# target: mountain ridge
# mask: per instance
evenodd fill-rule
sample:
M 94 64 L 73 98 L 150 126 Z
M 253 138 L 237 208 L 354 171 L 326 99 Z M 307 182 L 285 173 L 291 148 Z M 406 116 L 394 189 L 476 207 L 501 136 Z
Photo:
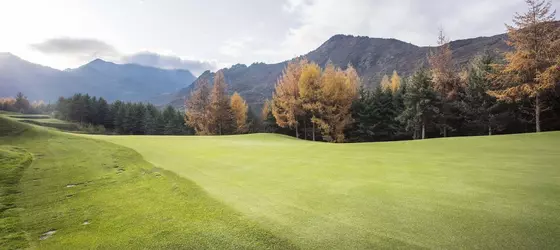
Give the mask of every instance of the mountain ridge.
M 419 46 L 393 38 L 374 38 L 363 36 L 336 34 L 323 43 L 316 49 L 304 55 L 300 56 L 317 63 L 323 68 L 329 60 L 337 67 L 345 68 L 350 64 L 354 66 L 366 87 L 374 87 L 378 85 L 384 74 L 390 75 L 395 69 L 402 76 L 409 76 L 419 67 L 426 64 L 429 52 L 438 46 Z M 222 68 L 228 87 L 228 93 L 239 92 L 247 101 L 251 105 L 256 106 L 261 104 L 267 99 L 271 98 L 274 85 L 281 74 L 285 66 L 292 59 L 281 62 L 269 64 L 261 63 L 254 63 L 248 66 L 243 64 L 236 64 L 229 68 Z M 459 67 L 463 67 L 476 55 L 485 51 L 497 53 L 507 51 L 511 48 L 505 43 L 506 33 L 492 36 L 485 36 L 451 41 L 450 45 L 452 49 L 455 63 Z M 201 80 L 207 80 L 212 83 L 215 72 L 205 71 L 189 86 L 165 97 L 174 99 L 169 103 L 176 107 L 182 107 L 189 94 Z
M 120 64 L 99 59 L 95 59 L 76 68 L 60 70 L 27 61 L 9 52 L 2 52 L 0 56 L 0 94 L 5 95 L 14 95 L 18 92 L 22 92 L 27 95 L 29 99 L 36 100 L 53 101 L 62 96 L 68 96 L 78 92 L 103 97 L 108 100 L 139 101 L 146 101 L 160 94 L 171 93 L 191 84 L 196 78 L 190 71 L 183 69 L 170 70 L 136 64 L 130 63 Z

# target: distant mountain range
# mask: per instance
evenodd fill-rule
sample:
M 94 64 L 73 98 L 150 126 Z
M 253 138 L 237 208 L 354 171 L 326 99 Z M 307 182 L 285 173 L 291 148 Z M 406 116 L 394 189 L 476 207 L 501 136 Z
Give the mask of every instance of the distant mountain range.
M 21 91 L 32 100 L 54 101 L 61 96 L 69 96 L 75 93 L 87 93 L 91 95 L 104 97 L 110 101 L 118 100 L 131 101 L 146 101 L 163 94 L 175 92 L 190 85 L 196 78 L 189 70 L 167 70 L 133 64 L 117 64 L 97 59 L 78 68 L 68 69 L 63 71 L 31 63 L 9 53 L 0 53 L 0 96 L 12 96 Z
M 394 39 L 386 39 L 344 35 L 335 35 L 328 40 L 315 50 L 303 56 L 323 67 L 330 60 L 335 66 L 346 68 L 349 63 L 356 68 L 365 86 L 372 87 L 378 85 L 384 74 L 390 75 L 396 69 L 401 76 L 409 76 L 419 67 L 427 62 L 427 54 L 436 47 L 422 47 Z M 248 103 L 254 106 L 260 105 L 267 99 L 271 97 L 276 81 L 281 74 L 288 61 L 275 64 L 256 63 L 249 66 L 241 64 L 235 65 L 230 68 L 223 69 L 224 75 L 228 84 L 229 92 L 237 91 L 246 99 Z M 468 63 L 474 56 L 485 51 L 500 53 L 511 49 L 505 42 L 506 34 L 501 34 L 490 37 L 482 37 L 453 41 L 449 44 L 453 50 L 453 56 L 456 64 L 460 67 Z M 214 72 L 206 71 L 191 85 L 175 93 L 167 96 L 173 98 L 171 105 L 181 107 L 190 92 L 201 79 L 213 80 Z
M 185 100 L 194 87 L 204 78 L 212 82 L 215 72 L 206 71 L 196 79 L 188 70 L 168 70 L 131 64 L 116 64 L 98 59 L 78 68 L 61 71 L 25 61 L 9 53 L 0 53 L 0 96 L 13 95 L 19 91 L 24 92 L 30 99 L 53 100 L 60 96 L 68 96 L 78 92 L 103 97 L 109 100 L 146 101 L 159 105 L 171 104 L 176 107 L 183 107 Z M 408 76 L 427 61 L 427 56 L 434 47 L 421 47 L 394 39 L 369 38 L 361 36 L 335 35 L 316 49 L 302 56 L 323 66 L 330 60 L 334 65 L 344 68 L 349 64 L 355 66 L 365 86 L 374 87 L 379 83 L 383 75 L 390 74 L 396 69 L 401 76 Z M 237 90 L 251 106 L 258 106 L 271 97 L 276 81 L 281 74 L 288 61 L 274 64 L 255 63 L 248 66 L 239 64 L 223 69 L 230 94 Z M 451 45 L 455 62 L 460 68 L 476 55 L 486 50 L 498 53 L 511 49 L 505 42 L 506 34 L 453 41 Z

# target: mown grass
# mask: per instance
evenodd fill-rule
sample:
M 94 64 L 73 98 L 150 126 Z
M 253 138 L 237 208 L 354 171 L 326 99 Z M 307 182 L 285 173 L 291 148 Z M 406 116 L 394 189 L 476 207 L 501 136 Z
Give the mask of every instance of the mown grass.
M 16 204 L 16 199 L 19 192 L 19 183 L 25 168 L 32 162 L 32 155 L 20 148 L 4 145 L 0 145 L 0 248 L 5 249 L 22 249 L 28 246 L 26 236 L 21 224 L 20 209 Z
M 18 212 L 15 216 L 19 221 L 9 224 L 2 223 L 0 237 L 3 241 L 0 249 L 15 249 L 25 246 L 38 249 L 228 249 L 236 248 L 247 249 L 283 249 L 296 247 L 288 241 L 274 235 L 246 217 L 213 198 L 192 182 L 167 171 L 154 167 L 133 150 L 110 143 L 25 124 L 0 116 L 0 143 L 3 155 L 9 155 L 8 160 L 0 161 L 0 170 L 20 172 L 22 176 L 16 184 L 17 175 L 10 174 L 10 187 L 16 187 L 19 192 L 10 192 L 9 197 L 2 193 L 2 200 L 9 199 Z M 20 151 L 33 156 L 33 161 L 22 171 L 19 163 Z M 26 239 L 11 236 L 11 231 L 23 233 Z M 5 225 L 15 229 L 4 230 Z
M 400 142 L 349 144 L 332 144 L 301 141 L 280 136 L 259 134 L 255 135 L 212 137 L 148 136 L 94 136 L 94 138 L 109 141 L 134 149 L 155 166 L 172 171 L 194 181 L 213 196 L 241 212 L 278 236 L 288 239 L 301 248 L 320 249 L 408 248 L 469 249 L 560 249 L 560 136 L 558 132 L 547 133 L 484 137 L 455 138 Z

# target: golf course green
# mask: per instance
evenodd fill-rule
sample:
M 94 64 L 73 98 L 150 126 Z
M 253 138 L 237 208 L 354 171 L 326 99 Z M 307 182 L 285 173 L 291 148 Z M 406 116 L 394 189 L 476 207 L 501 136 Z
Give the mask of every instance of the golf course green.
M 61 249 L 105 248 L 122 249 L 136 248 L 289 249 L 378 249 L 382 248 L 493 249 L 560 249 L 560 132 L 483 137 L 453 138 L 380 143 L 335 144 L 304 141 L 280 135 L 262 134 L 231 136 L 128 136 L 74 135 L 0 117 L 0 171 L 10 171 L 12 178 L 1 181 L 0 248 L 18 248 Z

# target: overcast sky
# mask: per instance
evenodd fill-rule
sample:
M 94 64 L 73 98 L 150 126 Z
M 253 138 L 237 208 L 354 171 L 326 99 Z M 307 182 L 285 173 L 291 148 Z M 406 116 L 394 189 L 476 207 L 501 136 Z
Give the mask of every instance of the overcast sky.
M 207 69 L 213 70 L 237 63 L 250 64 L 254 62 L 276 63 L 306 53 L 316 48 L 333 35 L 346 34 L 388 38 L 394 38 L 419 45 L 434 45 L 438 28 L 442 26 L 452 40 L 481 36 L 487 36 L 505 32 L 504 23 L 510 23 L 512 15 L 517 11 L 525 11 L 524 0 L 311 0 L 98 0 L 35 0 L 0 0 L 0 52 L 10 52 L 30 61 L 60 69 L 79 66 L 95 58 L 100 58 L 116 62 L 132 62 L 164 68 L 189 68 L 196 76 Z M 558 9 L 560 0 L 553 0 L 553 7 Z

